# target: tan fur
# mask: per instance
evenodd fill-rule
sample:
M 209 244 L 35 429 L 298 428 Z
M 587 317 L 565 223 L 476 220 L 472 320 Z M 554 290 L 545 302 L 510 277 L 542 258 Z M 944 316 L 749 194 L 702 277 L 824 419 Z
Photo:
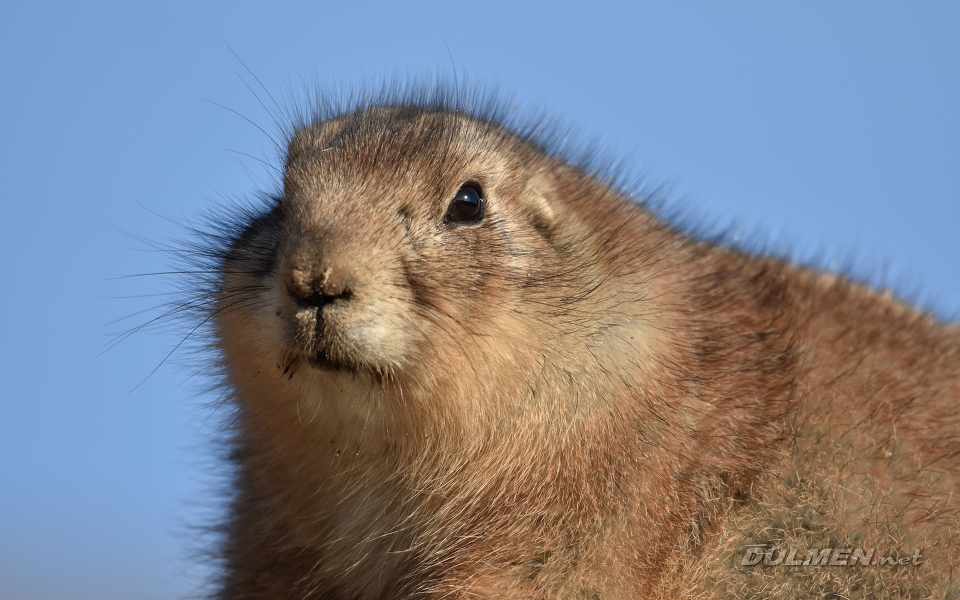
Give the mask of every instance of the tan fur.
M 301 128 L 290 141 L 282 194 L 265 223 L 252 223 L 225 254 L 216 298 L 215 335 L 236 405 L 237 494 L 224 550 L 223 598 L 572 598 L 911 597 L 958 597 L 960 332 L 883 295 L 829 275 L 695 241 L 669 227 L 610 187 L 495 124 L 441 109 L 371 108 Z M 904 552 L 923 550 L 922 566 L 826 568 L 740 567 L 743 545 L 768 542 L 794 547 L 892 546 Z M 459 186 L 471 180 L 483 188 L 487 211 L 477 224 L 447 224 L 442 218 Z M 302 304 L 313 292 L 339 298 L 318 309 Z

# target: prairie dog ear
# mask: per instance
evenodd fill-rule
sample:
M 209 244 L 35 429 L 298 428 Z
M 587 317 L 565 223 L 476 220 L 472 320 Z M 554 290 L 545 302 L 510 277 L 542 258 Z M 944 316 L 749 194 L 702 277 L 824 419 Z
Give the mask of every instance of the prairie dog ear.
M 554 183 L 539 173 L 532 176 L 525 191 L 522 205 L 524 212 L 534 227 L 547 235 L 552 229 L 555 223 L 556 215 L 550 199 L 555 195 Z

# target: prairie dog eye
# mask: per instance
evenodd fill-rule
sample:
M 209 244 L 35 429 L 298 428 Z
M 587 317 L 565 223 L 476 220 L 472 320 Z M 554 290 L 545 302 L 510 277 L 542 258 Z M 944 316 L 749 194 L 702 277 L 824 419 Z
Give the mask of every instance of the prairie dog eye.
M 463 185 L 459 188 L 451 202 L 444 218 L 444 223 L 467 223 L 476 222 L 482 219 L 484 211 L 484 201 L 482 191 L 478 184 L 470 182 Z

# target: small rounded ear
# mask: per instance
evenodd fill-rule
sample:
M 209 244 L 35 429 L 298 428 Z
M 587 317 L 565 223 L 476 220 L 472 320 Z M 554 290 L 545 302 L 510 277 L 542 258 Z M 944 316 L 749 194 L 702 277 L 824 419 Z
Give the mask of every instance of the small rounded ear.
M 545 234 L 549 234 L 552 230 L 555 223 L 556 217 L 551 201 L 555 193 L 553 183 L 541 175 L 534 175 L 530 180 L 524 193 L 523 206 L 524 212 L 534 227 Z

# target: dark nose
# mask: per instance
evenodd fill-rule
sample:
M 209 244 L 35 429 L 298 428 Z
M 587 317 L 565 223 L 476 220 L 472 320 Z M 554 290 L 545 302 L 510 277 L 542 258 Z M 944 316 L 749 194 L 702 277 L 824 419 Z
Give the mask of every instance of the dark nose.
M 353 294 L 349 279 L 336 272 L 332 267 L 319 265 L 315 266 L 305 266 L 301 267 L 295 266 L 291 268 L 287 288 L 294 301 L 303 306 L 320 308 L 337 301 L 349 300 Z

